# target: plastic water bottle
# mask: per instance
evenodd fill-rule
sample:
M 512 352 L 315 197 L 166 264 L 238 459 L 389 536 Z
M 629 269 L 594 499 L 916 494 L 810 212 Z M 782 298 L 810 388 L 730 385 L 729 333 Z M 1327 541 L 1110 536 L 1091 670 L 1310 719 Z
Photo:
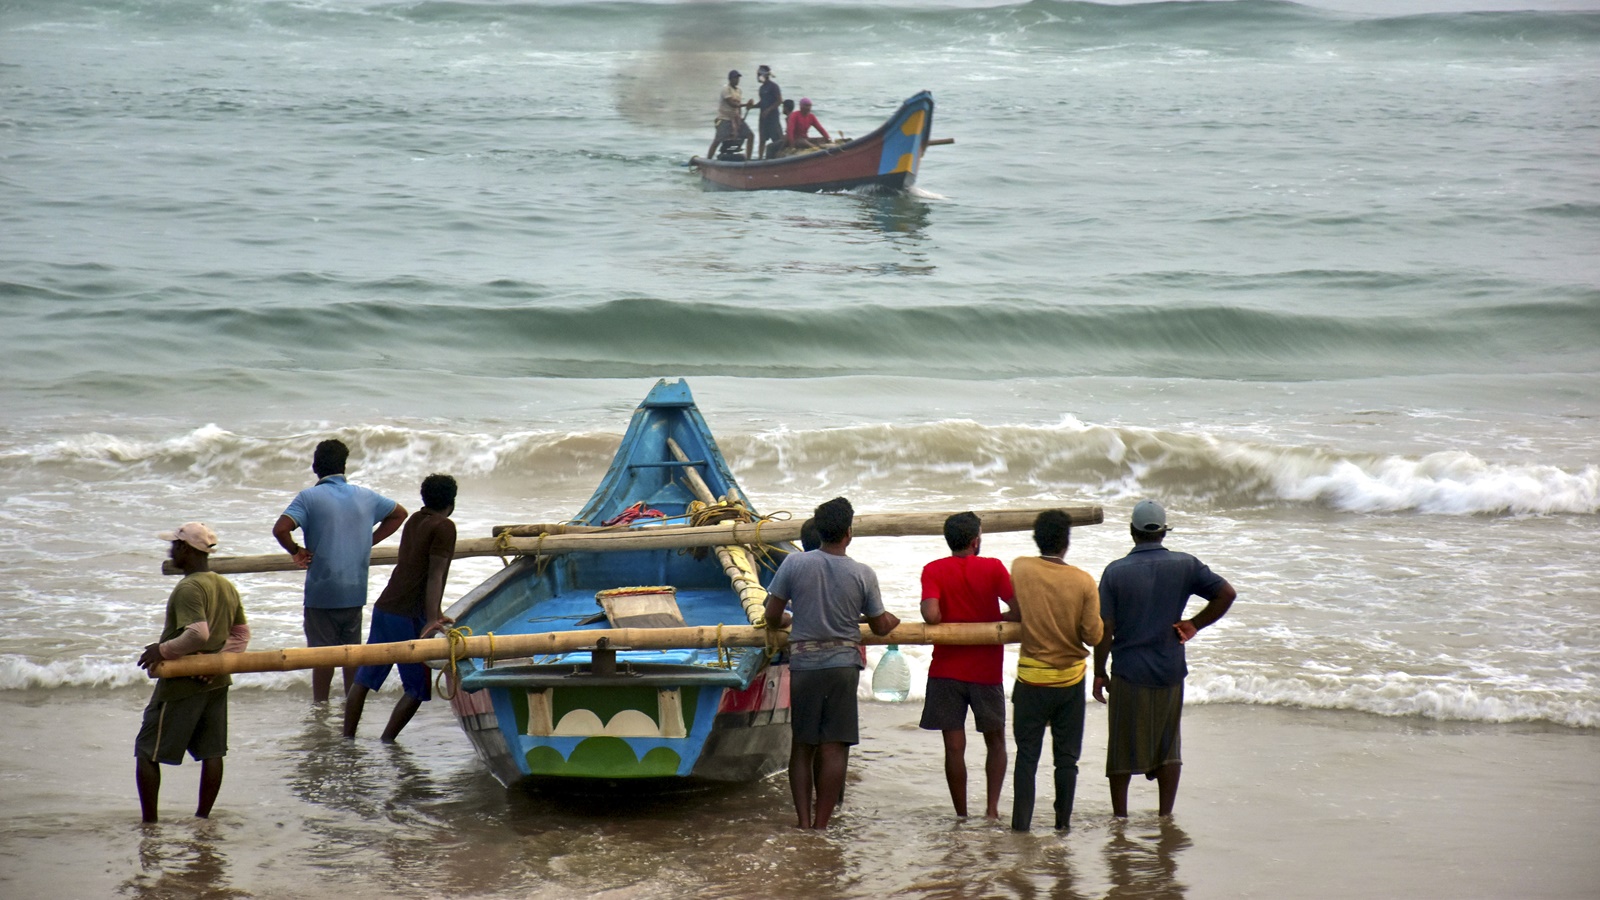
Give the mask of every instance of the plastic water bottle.
M 911 675 L 907 660 L 896 645 L 891 644 L 877 662 L 873 672 L 872 681 L 873 696 L 876 700 L 890 702 L 901 702 L 908 699 Z

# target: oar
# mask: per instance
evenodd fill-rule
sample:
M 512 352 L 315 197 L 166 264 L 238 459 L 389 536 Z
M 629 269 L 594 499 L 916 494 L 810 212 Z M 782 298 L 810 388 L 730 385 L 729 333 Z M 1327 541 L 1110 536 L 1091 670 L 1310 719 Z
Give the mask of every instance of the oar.
M 550 526 L 497 526 L 496 531 L 507 537 L 457 540 L 454 558 L 500 556 L 522 553 L 549 555 L 563 553 L 671 549 L 738 544 L 750 545 L 798 539 L 801 520 L 746 522 L 729 522 L 703 526 L 667 526 L 586 532 L 567 529 L 565 533 L 537 532 L 524 537 L 529 529 L 544 529 Z M 853 535 L 859 537 L 940 535 L 949 512 L 864 514 L 854 517 Z M 286 552 L 264 555 L 211 558 L 210 569 L 220 574 L 290 571 L 299 570 Z M 1041 508 L 1013 510 L 977 510 L 986 533 L 1028 531 Z M 1103 522 L 1103 510 L 1097 505 L 1063 506 L 1075 527 Z M 395 565 L 397 558 L 397 547 L 374 547 L 371 558 L 371 565 Z M 163 574 L 182 574 L 169 560 L 162 567 Z
M 474 635 L 461 639 L 456 658 L 512 659 L 593 649 L 600 638 L 607 638 L 611 646 L 642 650 L 767 646 L 770 637 L 775 647 L 787 646 L 789 633 L 744 625 L 579 630 L 530 634 Z M 422 662 L 451 658 L 450 639 L 441 637 L 414 641 L 192 655 L 155 664 L 150 670 L 152 677 L 178 677 L 297 670 L 314 668 Z M 886 636 L 873 635 L 865 625 L 861 627 L 862 643 L 912 645 L 941 644 L 988 645 L 1020 642 L 1020 624 L 997 621 L 992 623 L 903 624 Z

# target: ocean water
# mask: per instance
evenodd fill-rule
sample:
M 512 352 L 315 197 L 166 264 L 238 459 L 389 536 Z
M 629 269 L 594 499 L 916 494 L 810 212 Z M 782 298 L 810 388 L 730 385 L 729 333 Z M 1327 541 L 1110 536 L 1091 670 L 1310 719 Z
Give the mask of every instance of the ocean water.
M 228 555 L 272 552 L 271 523 L 309 476 L 310 448 L 329 435 L 352 444 L 352 478 L 414 506 L 417 482 L 432 470 L 458 476 L 462 534 L 571 515 L 598 482 L 633 407 L 658 377 L 687 378 L 746 490 L 762 509 L 801 512 L 842 493 L 864 511 L 1102 503 L 1108 524 L 1078 530 L 1069 560 L 1095 573 L 1126 550 L 1125 516 L 1139 498 L 1161 499 L 1177 528 L 1169 544 L 1198 554 L 1239 588 L 1234 612 L 1192 646 L 1190 704 L 1257 704 L 1450 722 L 1600 728 L 1600 380 L 1600 4 L 1202 2 L 736 3 L 370 2 L 366 0 L 15 0 L 0 6 L 0 545 L 9 575 L 0 586 L 0 693 L 142 692 L 134 656 L 156 633 L 166 591 L 155 533 L 192 518 L 215 525 Z M 935 95 L 934 146 L 908 196 L 705 193 L 685 161 L 704 150 L 723 73 L 767 63 L 789 97 L 810 96 L 828 129 L 863 135 L 918 89 Z M 259 648 L 299 644 L 300 588 L 294 575 L 239 576 Z M 914 615 L 920 565 L 943 552 L 938 539 L 861 540 L 851 552 L 878 568 L 892 609 Z M 304 690 L 299 674 L 240 678 L 237 694 Z M 448 592 L 457 598 L 499 563 L 458 562 Z M 985 551 L 1007 560 L 1032 550 L 1025 535 L 990 535 Z M 919 697 L 927 651 L 908 647 Z

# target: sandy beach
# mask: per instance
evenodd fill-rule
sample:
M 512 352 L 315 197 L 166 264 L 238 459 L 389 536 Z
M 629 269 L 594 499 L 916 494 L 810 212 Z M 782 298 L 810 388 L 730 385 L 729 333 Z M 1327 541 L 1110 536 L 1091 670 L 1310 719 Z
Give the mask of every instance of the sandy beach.
M 1600 734 L 1551 726 L 1449 724 L 1348 713 L 1221 705 L 1190 707 L 1185 721 L 1185 774 L 1176 814 L 1169 823 L 1154 817 L 1154 787 L 1136 783 L 1128 822 L 1111 818 L 1097 756 L 1104 744 L 1104 712 L 1091 708 L 1074 830 L 1062 836 L 1043 826 L 1024 836 L 980 819 L 961 822 L 948 811 L 936 740 L 915 728 L 919 704 L 863 704 L 864 741 L 855 753 L 844 816 L 827 836 L 794 830 L 784 781 L 647 803 L 530 797 L 504 791 L 480 766 L 441 703 L 427 706 L 397 747 L 383 746 L 371 732 L 348 744 L 336 736 L 337 720 L 293 693 L 235 689 L 227 780 L 212 820 L 191 818 L 198 766 L 164 770 L 163 823 L 139 823 L 129 753 L 143 692 L 33 691 L 3 695 L 7 765 L 0 796 L 9 821 L 0 843 L 0 894 L 65 898 L 264 897 L 730 897 L 1263 897 L 1591 897 L 1600 866 L 1592 848 L 1600 827 Z

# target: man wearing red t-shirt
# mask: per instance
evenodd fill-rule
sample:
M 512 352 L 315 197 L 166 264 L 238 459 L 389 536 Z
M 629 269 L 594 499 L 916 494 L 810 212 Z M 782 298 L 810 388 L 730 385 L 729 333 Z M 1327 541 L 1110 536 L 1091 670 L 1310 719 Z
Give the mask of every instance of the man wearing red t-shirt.
M 827 142 L 831 141 L 831 137 L 814 114 L 811 99 L 802 98 L 798 109 L 789 115 L 787 126 L 787 140 L 790 148 L 818 147 Z M 813 127 L 822 135 L 822 140 L 818 141 L 807 136 Z
M 966 731 L 966 716 L 969 706 L 986 746 L 986 818 L 999 819 L 999 797 L 1008 763 L 1005 739 L 1005 696 L 1002 681 L 1003 644 L 969 646 L 935 645 L 920 727 L 942 732 L 945 752 L 945 773 L 957 816 L 967 816 Z M 921 613 L 926 623 L 1020 621 L 1012 583 L 1003 562 L 980 556 L 981 520 L 971 511 L 951 515 L 944 524 L 944 535 L 953 555 L 928 563 L 922 571 Z M 1004 601 L 1008 609 L 1003 613 L 999 602 Z

